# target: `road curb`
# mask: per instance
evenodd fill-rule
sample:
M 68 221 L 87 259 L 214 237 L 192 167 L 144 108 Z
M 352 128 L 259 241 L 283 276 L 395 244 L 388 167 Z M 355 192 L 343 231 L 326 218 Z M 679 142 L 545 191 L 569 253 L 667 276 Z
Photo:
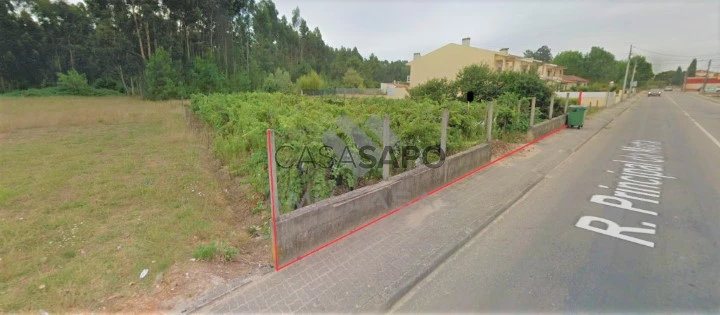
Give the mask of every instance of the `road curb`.
M 201 296 L 197 297 L 190 303 L 180 310 L 163 313 L 166 314 L 192 314 L 203 308 L 204 308 L 221 299 L 231 293 L 236 291 L 257 281 L 272 273 L 273 269 L 267 268 L 267 266 L 262 266 L 247 275 L 230 280 L 229 282 L 223 285 L 217 286 L 203 293 Z
M 379 311 L 384 312 L 390 312 L 395 305 L 400 300 L 421 281 L 427 277 L 448 259 L 499 217 L 520 200 L 543 180 L 547 174 L 539 174 L 540 176 L 532 181 L 517 194 L 513 196 L 510 200 L 502 205 L 488 217 L 481 219 L 475 221 L 480 223 L 468 233 L 458 242 L 435 259 L 429 264 L 419 273 L 403 283 L 397 290 L 391 294 L 389 299 L 385 302 Z M 612 117 L 586 139 L 570 151 L 569 154 L 547 172 L 548 174 L 561 165 L 580 148 L 618 117 L 619 117 L 629 109 L 631 104 L 637 100 L 635 97 L 627 100 L 629 102 L 627 107 Z

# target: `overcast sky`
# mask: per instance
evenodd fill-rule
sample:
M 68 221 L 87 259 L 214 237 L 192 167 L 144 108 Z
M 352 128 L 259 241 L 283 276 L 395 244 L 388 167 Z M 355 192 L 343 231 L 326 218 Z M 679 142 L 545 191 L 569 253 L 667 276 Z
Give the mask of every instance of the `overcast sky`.
M 471 46 L 496 50 L 508 46 L 512 54 L 520 54 L 527 49 L 535 50 L 542 45 L 548 45 L 554 55 L 565 50 L 589 51 L 592 46 L 600 46 L 613 53 L 617 59 L 626 59 L 630 43 L 638 47 L 633 51 L 645 56 L 653 63 L 654 71 L 673 70 L 678 66 L 686 68 L 694 56 L 699 57 L 698 68 L 703 69 L 707 66 L 707 59 L 714 58 L 712 69 L 720 71 L 720 0 L 694 0 L 674 1 L 658 0 L 636 1 L 559 1 L 421 0 L 411 1 L 407 0 L 274 0 L 280 15 L 291 16 L 292 8 L 299 7 L 301 14 L 311 28 L 319 27 L 325 42 L 334 47 L 356 47 L 366 57 L 373 52 L 381 59 L 411 59 L 414 52 L 425 54 L 450 42 L 459 43 L 463 37 L 471 37 Z

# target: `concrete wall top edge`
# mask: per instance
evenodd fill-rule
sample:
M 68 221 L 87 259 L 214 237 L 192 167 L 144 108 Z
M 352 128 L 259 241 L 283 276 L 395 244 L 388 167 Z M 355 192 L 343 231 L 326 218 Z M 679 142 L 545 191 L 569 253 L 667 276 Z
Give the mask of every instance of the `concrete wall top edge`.
M 343 204 L 360 197 L 366 194 L 370 194 L 380 190 L 389 188 L 396 182 L 416 175 L 429 170 L 429 167 L 422 165 L 418 167 L 393 176 L 389 180 L 380 182 L 375 184 L 359 188 L 341 195 L 331 197 L 281 215 L 278 218 L 278 222 L 284 222 L 308 214 L 325 207 Z M 482 143 L 446 158 L 453 159 L 483 148 L 489 145 L 488 143 Z

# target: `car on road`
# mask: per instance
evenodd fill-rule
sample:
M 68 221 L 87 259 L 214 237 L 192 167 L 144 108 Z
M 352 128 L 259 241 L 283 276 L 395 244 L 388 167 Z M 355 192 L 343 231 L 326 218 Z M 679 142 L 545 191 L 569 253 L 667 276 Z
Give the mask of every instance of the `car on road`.
M 659 89 L 652 89 L 648 91 L 648 97 L 653 96 L 661 96 L 662 91 Z
M 667 86 L 663 89 L 666 91 L 672 91 L 673 89 L 673 87 L 671 86 Z

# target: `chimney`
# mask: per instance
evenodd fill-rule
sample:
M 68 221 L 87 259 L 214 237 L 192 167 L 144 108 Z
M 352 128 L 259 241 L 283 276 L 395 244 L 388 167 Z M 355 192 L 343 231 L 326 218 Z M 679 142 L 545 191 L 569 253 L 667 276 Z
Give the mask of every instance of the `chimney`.
M 500 51 L 501 54 L 504 55 L 508 55 L 509 49 L 510 48 L 501 48 Z
M 462 45 L 465 46 L 470 46 L 470 37 L 467 37 L 462 39 Z
M 421 54 L 418 52 L 417 52 L 413 54 L 413 60 L 418 60 L 416 59 L 420 58 Z

